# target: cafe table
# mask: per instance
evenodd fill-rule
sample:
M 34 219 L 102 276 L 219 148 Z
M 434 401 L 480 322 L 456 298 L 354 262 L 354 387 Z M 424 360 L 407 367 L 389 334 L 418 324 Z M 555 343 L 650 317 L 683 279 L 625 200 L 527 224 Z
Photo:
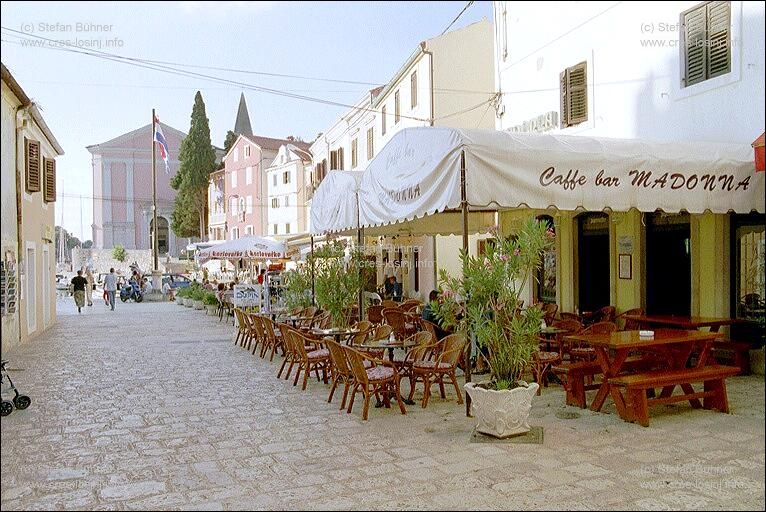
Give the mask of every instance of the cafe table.
M 314 328 L 310 332 L 320 336 L 334 336 L 336 343 L 341 344 L 341 340 L 345 335 L 347 339 L 351 336 L 360 332 L 359 329 L 353 328 L 332 328 L 328 329 Z
M 591 410 L 600 411 L 608 394 L 611 396 L 621 417 L 626 418 L 626 408 L 624 398 L 619 387 L 610 385 L 609 380 L 623 372 L 623 367 L 629 355 L 636 352 L 645 354 L 649 352 L 659 355 L 671 370 L 684 370 L 692 353 L 698 353 L 696 365 L 688 370 L 698 369 L 705 366 L 713 341 L 717 338 L 717 333 L 692 330 L 684 330 L 663 328 L 655 330 L 651 336 L 640 336 L 642 331 L 636 330 L 615 332 L 608 334 L 580 334 L 565 336 L 564 340 L 572 342 L 584 343 L 594 348 L 598 362 L 603 374 L 603 380 L 591 405 Z M 671 396 L 675 385 L 663 388 L 662 396 Z M 681 384 L 682 388 L 686 394 L 694 393 L 690 384 Z M 698 408 L 703 405 L 696 399 L 689 400 L 694 408 Z
M 404 340 L 391 340 L 387 338 L 379 340 L 368 340 L 360 344 L 358 347 L 376 349 L 388 349 L 388 353 L 389 361 L 396 366 L 394 361 L 394 349 L 399 349 L 408 350 L 413 347 L 417 346 L 417 342 L 412 338 L 408 338 Z M 403 402 L 408 405 L 414 405 L 415 401 L 403 398 Z M 378 408 L 382 406 L 382 403 L 379 399 L 374 407 Z M 400 366 L 396 367 L 400 370 Z
M 741 322 L 741 319 L 731 318 L 726 318 L 691 316 L 659 315 L 635 315 L 632 314 L 623 316 L 627 320 L 631 320 L 637 322 L 644 328 L 655 326 L 691 330 L 705 327 L 709 327 L 711 332 L 718 332 L 721 326 L 736 324 Z
M 558 335 L 568 332 L 568 330 L 557 327 L 552 326 L 548 326 L 541 329 L 540 333 L 541 341 L 547 345 L 545 350 L 550 351 L 550 345 Z M 559 354 L 561 357 L 563 350 L 562 343 L 559 343 Z
M 292 315 L 285 317 L 285 321 L 286 320 L 292 323 L 293 328 L 297 328 L 297 323 L 299 322 L 303 322 L 308 321 L 313 319 L 313 316 L 308 316 Z

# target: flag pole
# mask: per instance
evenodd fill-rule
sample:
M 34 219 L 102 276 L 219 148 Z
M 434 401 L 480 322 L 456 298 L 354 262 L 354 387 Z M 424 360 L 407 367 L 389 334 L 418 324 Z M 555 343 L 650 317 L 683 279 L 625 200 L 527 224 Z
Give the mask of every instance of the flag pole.
M 152 207 L 152 227 L 151 231 L 152 237 L 153 274 L 158 272 L 158 244 L 157 240 L 158 236 L 156 197 L 156 153 L 155 134 L 156 130 L 155 121 L 155 109 L 152 109 L 152 191 L 153 200 Z

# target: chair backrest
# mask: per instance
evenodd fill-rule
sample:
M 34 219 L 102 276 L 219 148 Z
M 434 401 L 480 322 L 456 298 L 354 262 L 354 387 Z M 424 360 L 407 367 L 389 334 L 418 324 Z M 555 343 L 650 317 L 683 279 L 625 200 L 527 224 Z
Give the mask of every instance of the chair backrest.
M 367 329 L 363 329 L 358 327 L 359 331 L 351 337 L 350 344 L 353 346 L 360 345 L 365 342 L 368 338 L 373 332 L 374 328 L 370 325 Z
M 366 369 L 364 366 L 364 359 L 358 351 L 350 347 L 343 346 L 342 348 L 345 354 L 352 374 L 355 380 L 365 386 L 368 386 L 369 381 Z
M 344 350 L 342 346 L 333 340 L 327 340 L 327 346 L 334 369 L 339 374 L 346 376 L 351 376 L 351 370 Z
M 610 334 L 617 331 L 617 326 L 614 322 L 606 321 L 601 322 L 597 322 L 589 326 L 582 331 L 582 334 Z
M 435 324 L 427 320 L 420 318 L 421 329 L 428 332 L 432 335 L 435 342 L 439 340 L 437 333 Z
M 594 323 L 605 322 L 614 322 L 616 315 L 616 308 L 613 306 L 606 306 L 599 309 L 594 316 Z
M 375 324 L 379 324 L 383 322 L 382 310 L 385 308 L 381 305 L 370 305 L 367 310 L 367 319 L 371 322 Z
M 237 324 L 237 325 L 240 330 L 244 330 L 248 327 L 246 326 L 248 325 L 244 319 L 244 314 L 243 310 L 238 307 L 234 309 L 234 314 Z
M 559 316 L 562 321 L 565 320 L 573 320 L 579 322 L 580 322 L 580 318 L 577 314 L 573 313 L 565 312 L 561 312 L 560 311 Z
M 399 308 L 399 303 L 389 299 L 387 299 L 382 301 L 382 306 L 385 308 Z
M 275 328 L 275 324 L 270 318 L 266 317 L 261 317 L 262 324 L 264 328 L 265 335 L 270 341 L 274 341 L 276 338 Z
M 331 323 L 331 314 L 327 311 L 314 316 L 314 326 L 323 329 L 329 328 Z
M 254 314 L 251 318 L 252 325 L 256 332 L 258 338 L 263 340 L 266 336 L 266 331 L 263 324 L 262 318 L 255 315 Z
M 305 347 L 305 339 L 301 333 L 290 328 L 288 328 L 287 335 L 290 341 L 294 355 L 303 359 L 308 359 L 307 353 Z
M 383 324 L 376 327 L 374 331 L 369 335 L 369 339 L 373 341 L 388 339 L 393 331 L 393 328 L 389 325 Z
M 555 321 L 555 317 L 558 310 L 558 305 L 555 303 L 545 303 L 543 307 L 544 315 L 544 319 L 547 325 L 551 325 Z
M 636 330 L 640 329 L 640 322 L 630 319 L 625 318 L 626 315 L 638 315 L 643 316 L 644 312 L 643 308 L 632 308 L 634 309 L 627 310 L 618 315 L 616 319 L 616 323 L 618 323 L 618 328 L 621 323 L 622 325 L 621 330 Z
M 292 339 L 289 333 L 293 331 L 291 327 L 286 324 L 280 323 L 278 326 L 282 335 L 283 340 L 286 353 L 292 354 L 296 353 L 293 348 Z
M 402 339 L 406 336 L 406 319 L 403 311 L 398 308 L 385 308 L 383 311 L 383 316 L 387 325 L 391 326 L 397 338 Z
M 462 333 L 456 333 L 445 337 L 441 342 L 442 348 L 441 352 L 438 356 L 437 363 L 446 363 L 450 365 L 450 367 L 455 368 L 467 341 Z
M 407 312 L 415 310 L 421 306 L 423 304 L 419 301 L 414 299 L 408 299 L 408 300 L 402 303 L 400 307 L 403 311 Z
M 357 321 L 359 317 L 358 310 L 358 305 L 354 305 L 344 309 L 344 314 L 346 318 L 347 325 L 350 325 Z
M 583 324 L 579 320 L 565 319 L 553 322 L 552 326 L 567 331 L 563 334 L 575 334 L 580 333 L 583 329 Z
M 430 355 L 438 346 L 436 339 L 432 334 L 424 330 L 413 335 L 412 338 L 417 344 L 408 350 L 405 356 L 404 360 L 410 362 L 424 361 L 430 359 Z

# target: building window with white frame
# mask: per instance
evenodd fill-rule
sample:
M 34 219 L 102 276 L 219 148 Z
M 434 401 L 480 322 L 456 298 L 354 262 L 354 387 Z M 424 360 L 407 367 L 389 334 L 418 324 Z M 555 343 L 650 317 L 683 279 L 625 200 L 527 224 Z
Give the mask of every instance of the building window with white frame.
M 273 224 L 273 233 L 274 235 L 278 234 L 278 224 Z
M 290 177 L 290 172 L 289 170 L 283 172 L 283 184 L 289 184 L 291 180 Z
M 233 160 L 234 162 L 238 162 L 238 147 L 235 147 L 233 150 Z
M 248 214 L 252 214 L 253 212 L 253 197 L 252 195 L 248 195 L 246 199 L 246 213 Z
M 250 157 L 251 153 L 251 147 L 248 145 L 247 144 L 244 148 L 244 156 L 245 158 Z
M 271 207 L 274 208 L 279 208 L 279 198 L 272 198 L 271 203 Z
M 386 118 L 387 114 L 386 112 L 387 110 L 385 104 L 381 109 L 381 129 L 382 135 L 386 135 Z
M 367 130 L 367 160 L 370 161 L 374 158 L 374 127 L 372 127 Z
M 273 183 L 273 187 L 276 187 L 277 185 L 277 174 L 276 172 L 271 176 L 273 177 L 272 181 Z
M 236 188 L 237 186 L 237 175 L 238 171 L 237 170 L 233 170 L 231 174 L 231 184 L 232 188 Z
M 356 138 L 352 140 L 351 147 L 351 168 L 353 169 L 357 167 L 358 159 L 358 139 Z
M 254 234 L 253 227 L 252 225 L 247 225 L 245 229 L 246 235 L 252 235 Z
M 400 92 L 398 89 L 395 93 L 394 97 L 395 109 L 395 124 L 398 124 L 400 120 Z
M 251 166 L 246 167 L 246 185 L 248 185 L 252 184 L 253 175 Z
M 413 71 L 413 72 L 410 78 L 411 84 L 411 108 L 415 108 L 418 102 L 417 87 L 417 71 Z
M 684 73 L 683 78 L 683 86 L 687 87 L 730 72 L 731 64 L 731 2 L 725 1 L 710 1 L 697 6 L 682 13 L 680 18 L 682 42 L 681 47 Z
M 233 240 L 237 240 L 239 237 L 239 229 L 236 227 L 235 227 L 231 229 L 231 234 L 230 239 Z
M 288 195 L 286 195 L 284 199 L 284 205 L 285 207 L 289 207 L 290 206 L 290 202 L 289 200 L 290 196 Z
M 568 68 L 560 73 L 560 88 L 561 128 L 577 125 L 588 120 L 587 62 L 581 62 L 574 66 Z
M 291 225 L 290 223 L 286 223 L 285 226 L 285 234 L 290 234 L 291 232 Z

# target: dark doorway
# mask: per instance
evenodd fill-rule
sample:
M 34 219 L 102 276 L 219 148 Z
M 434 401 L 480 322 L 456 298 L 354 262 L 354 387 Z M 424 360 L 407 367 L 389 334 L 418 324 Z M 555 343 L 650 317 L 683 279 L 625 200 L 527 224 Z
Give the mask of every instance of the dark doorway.
M 744 322 L 731 326 L 731 339 L 739 341 L 749 341 L 755 348 L 766 345 L 766 214 L 731 214 L 731 314 Z
M 689 214 L 667 214 L 661 213 L 646 214 L 646 309 L 648 314 L 663 315 L 689 316 L 691 309 L 691 276 L 690 233 Z
M 610 304 L 609 230 L 609 218 L 607 214 L 601 213 L 587 213 L 578 216 L 578 274 L 579 306 L 580 312 L 592 312 Z

